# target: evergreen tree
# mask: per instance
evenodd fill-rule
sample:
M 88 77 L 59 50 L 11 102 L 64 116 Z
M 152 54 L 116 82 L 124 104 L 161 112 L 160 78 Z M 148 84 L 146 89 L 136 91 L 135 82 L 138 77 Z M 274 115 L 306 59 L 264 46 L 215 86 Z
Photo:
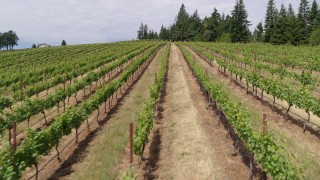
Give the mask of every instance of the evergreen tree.
M 146 23 L 143 28 L 143 39 L 148 39 L 148 27 Z
M 154 39 L 159 39 L 159 36 L 157 32 L 155 32 L 154 35 Z
M 170 40 L 171 38 L 170 37 L 170 33 L 168 29 L 162 25 L 161 30 L 160 28 L 159 39 L 164 40 Z
M 67 45 L 65 40 L 62 40 L 62 41 L 61 45 L 64 46 L 66 46 Z
M 162 24 L 159 34 L 159 39 L 161 40 L 165 40 L 165 29 L 163 25 Z
M 141 24 L 138 31 L 137 32 L 137 39 L 141 40 L 142 38 L 143 40 L 144 35 L 143 37 L 144 33 L 144 26 L 142 22 Z
M 191 17 L 190 16 L 189 23 L 188 36 L 188 40 L 193 41 L 200 41 L 204 38 L 202 38 L 203 33 L 203 29 L 204 29 L 200 18 L 197 9 Z
M 222 36 L 223 33 L 227 34 L 231 34 L 232 19 L 229 15 L 225 16 L 224 15 L 223 13 L 221 20 L 219 24 L 218 31 L 219 36 Z
M 300 3 L 298 15 L 298 18 L 300 22 L 300 25 L 303 29 L 300 41 L 301 44 L 304 44 L 308 42 L 309 36 L 311 31 L 310 22 L 310 11 L 309 2 L 306 0 L 301 0 Z
M 271 38 L 271 43 L 276 45 L 285 44 L 286 44 L 288 40 L 286 34 L 288 25 L 287 18 L 287 12 L 284 5 L 282 3 L 281 7 L 280 12 L 277 18 L 274 26 L 273 31 Z
M 257 42 L 263 42 L 264 35 L 264 31 L 262 22 L 259 22 L 253 34 L 254 34 L 255 40 Z
M 175 39 L 175 34 L 176 24 L 174 24 L 176 23 L 172 24 L 172 26 L 170 26 L 169 30 L 169 34 L 170 40 L 174 41 Z
M 246 9 L 245 11 L 245 6 L 242 0 L 237 1 L 233 11 L 232 12 L 232 19 L 231 38 L 232 42 L 240 42 L 245 43 L 249 41 L 250 33 L 249 29 L 250 23 L 247 19 L 248 15 Z
M 32 48 L 36 48 L 37 47 L 35 43 L 34 45 L 33 43 Z
M 216 41 L 219 36 L 219 25 L 221 21 L 221 17 L 216 8 L 214 8 L 214 12 L 210 15 L 212 16 L 208 18 L 207 17 L 205 18 L 203 23 L 204 29 L 204 39 L 205 41 L 209 41 L 211 42 Z
M 180 8 L 179 12 L 176 19 L 175 26 L 173 34 L 173 39 L 177 41 L 186 41 L 188 38 L 188 30 L 189 16 L 187 12 L 186 11 L 184 4 L 182 4 Z
M 286 36 L 289 43 L 293 45 L 299 45 L 302 34 L 303 28 L 302 28 L 298 19 L 296 16 L 291 4 L 289 4 L 289 6 L 287 16 L 287 25 Z
M 264 40 L 266 43 L 270 42 L 272 34 L 272 33 L 274 26 L 277 14 L 277 9 L 275 5 L 274 0 L 269 0 L 268 2 L 266 14 L 265 23 L 265 36 Z
M 4 38 L 2 33 L 0 31 L 0 51 L 4 46 L 5 48 L 5 43 Z
M 320 45 L 320 29 L 317 29 L 312 32 L 309 40 L 310 44 L 316 46 L 316 45 Z
M 148 33 L 147 39 L 153 39 L 153 31 L 150 29 Z
M 320 12 L 317 2 L 314 0 L 311 7 L 310 13 L 310 17 L 311 29 L 314 30 L 315 30 L 320 27 L 320 23 L 319 19 L 320 15 Z

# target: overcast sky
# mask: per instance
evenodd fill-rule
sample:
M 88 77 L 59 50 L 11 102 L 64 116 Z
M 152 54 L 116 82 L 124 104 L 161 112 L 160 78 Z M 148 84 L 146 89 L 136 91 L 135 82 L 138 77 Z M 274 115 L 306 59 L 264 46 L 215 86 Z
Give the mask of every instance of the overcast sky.
M 192 13 L 197 9 L 201 17 L 210 16 L 215 6 L 220 13 L 230 14 L 230 12 L 233 8 L 236 0 L 185 0 L 181 1 L 165 0 L 8 0 L 0 0 L 0 33 L 11 29 L 15 31 L 20 39 L 19 44 L 19 48 L 24 48 L 31 47 L 32 44 L 47 43 L 53 45 L 60 45 L 63 38 L 69 44 L 82 44 L 87 43 L 110 42 L 126 40 L 130 40 L 136 37 L 136 32 L 141 22 L 148 24 L 149 27 L 158 31 L 162 24 L 169 26 L 174 20 L 182 3 L 184 3 L 188 12 Z M 269 0 L 244 0 L 249 16 L 249 20 L 254 24 L 249 28 L 253 30 L 257 23 L 264 20 L 267 2 Z M 287 6 L 290 2 L 297 11 L 299 0 L 275 0 L 278 7 L 280 8 L 280 4 L 283 3 Z

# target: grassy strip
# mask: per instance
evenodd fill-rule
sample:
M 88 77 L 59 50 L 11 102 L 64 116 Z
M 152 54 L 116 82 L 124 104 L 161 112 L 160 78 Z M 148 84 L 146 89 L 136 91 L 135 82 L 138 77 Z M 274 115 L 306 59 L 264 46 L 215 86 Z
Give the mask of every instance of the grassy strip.
M 134 144 L 134 153 L 140 156 L 143 152 L 143 148 L 148 138 L 148 136 L 153 126 L 154 108 L 157 102 L 159 95 L 159 93 L 164 82 L 165 75 L 167 71 L 168 59 L 169 59 L 170 45 L 167 45 L 161 65 L 160 70 L 156 78 L 156 80 L 154 84 L 150 87 L 150 97 L 145 105 L 144 109 L 140 113 L 138 117 L 138 121 L 135 129 Z

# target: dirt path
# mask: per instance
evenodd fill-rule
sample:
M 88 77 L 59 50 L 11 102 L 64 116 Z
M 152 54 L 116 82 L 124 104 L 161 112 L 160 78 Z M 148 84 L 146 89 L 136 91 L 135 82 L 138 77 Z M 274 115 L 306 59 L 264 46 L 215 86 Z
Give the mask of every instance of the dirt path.
M 247 167 L 243 164 L 240 156 L 231 156 L 234 152 L 233 144 L 231 140 L 226 138 L 226 132 L 222 125 L 218 126 L 218 118 L 214 116 L 211 110 L 209 110 L 204 98 L 184 59 L 180 51 L 176 45 L 172 45 L 170 53 L 169 68 L 167 85 L 165 91 L 166 95 L 162 107 L 164 109 L 159 127 L 160 131 L 160 150 L 159 159 L 157 163 L 157 167 L 150 171 L 140 175 L 139 179 L 147 179 L 151 178 L 166 179 L 246 179 L 249 177 Z
M 276 136 L 278 141 L 284 144 L 285 147 L 288 152 L 292 153 L 296 156 L 295 160 L 298 166 L 304 170 L 303 174 L 312 179 L 316 178 L 320 171 L 320 139 L 314 135 L 308 132 L 304 133 L 300 127 L 294 124 L 285 117 L 272 110 L 270 107 L 265 105 L 259 100 L 250 94 L 246 94 L 246 89 L 244 89 L 234 83 L 235 82 L 230 81 L 230 77 L 227 77 L 218 72 L 218 64 L 214 63 L 214 67 L 211 66 L 192 51 L 189 51 L 195 56 L 197 60 L 196 62 L 202 67 L 207 70 L 208 74 L 212 79 L 213 81 L 217 81 L 223 83 L 226 88 L 235 99 L 237 99 L 243 103 L 245 107 L 247 107 L 251 115 L 252 122 L 256 129 L 259 130 L 261 129 L 262 116 L 263 112 L 267 114 L 268 124 L 271 130 Z

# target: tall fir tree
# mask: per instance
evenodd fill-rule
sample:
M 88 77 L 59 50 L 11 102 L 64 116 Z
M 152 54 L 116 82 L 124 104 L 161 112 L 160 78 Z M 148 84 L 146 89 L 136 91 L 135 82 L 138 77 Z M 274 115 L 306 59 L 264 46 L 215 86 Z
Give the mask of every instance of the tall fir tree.
M 287 25 L 286 36 L 289 43 L 296 46 L 299 45 L 303 30 L 303 29 L 300 24 L 300 22 L 295 14 L 294 10 L 293 9 L 291 4 L 289 4 L 289 6 L 287 14 Z
M 179 12 L 176 19 L 175 26 L 173 34 L 174 38 L 174 40 L 179 41 L 186 41 L 188 38 L 188 30 L 189 20 L 189 16 L 185 8 L 184 4 L 182 4 L 180 8 Z
M 264 38 L 263 40 L 264 36 L 264 31 L 262 22 L 259 22 L 256 28 L 255 29 L 254 34 L 253 32 L 256 43 L 257 42 L 263 42 Z
M 250 23 L 247 19 L 248 15 L 246 9 L 245 11 L 245 6 L 242 0 L 237 1 L 233 11 L 232 12 L 232 23 L 231 38 L 232 42 L 239 42 L 244 43 L 248 42 L 250 37 L 250 33 L 249 29 Z
M 207 17 L 205 18 L 203 23 L 204 29 L 204 39 L 205 41 L 209 41 L 211 42 L 216 41 L 219 36 L 219 26 L 221 19 L 221 17 L 216 8 L 214 8 L 214 12 L 210 15 L 212 16 L 208 18 Z
M 141 24 L 138 31 L 137 32 L 137 39 L 141 40 L 142 38 L 143 40 L 144 35 L 143 37 L 144 31 L 144 26 L 142 22 Z
M 201 41 L 203 36 L 203 29 L 204 29 L 202 24 L 201 17 L 200 19 L 197 9 L 192 16 L 191 16 L 189 20 L 188 35 L 188 40 L 195 41 Z
M 281 8 L 279 14 L 275 22 L 274 29 L 273 27 L 273 32 L 271 38 L 271 43 L 276 45 L 285 44 L 288 42 L 288 39 L 286 35 L 287 29 L 287 12 L 285 7 L 282 3 Z
M 264 42 L 269 43 L 271 39 L 273 30 L 275 24 L 277 13 L 277 9 L 275 5 L 274 0 L 269 0 L 268 2 L 266 14 L 265 23 L 265 37 Z
M 162 24 L 159 34 L 159 39 L 164 40 L 165 40 L 165 29 L 163 25 Z
M 145 24 L 143 28 L 143 39 L 148 39 L 148 29 L 149 31 L 147 24 Z
M 298 18 L 300 22 L 300 25 L 302 28 L 303 29 L 300 41 L 300 44 L 306 44 L 308 41 L 310 34 L 311 30 L 310 15 L 310 8 L 308 0 L 301 0 L 300 3 L 298 15 Z
M 316 1 L 314 0 L 311 7 L 310 14 L 310 18 L 311 28 L 312 30 L 316 30 L 316 29 L 320 28 L 320 20 L 319 22 L 320 12 L 319 7 Z

